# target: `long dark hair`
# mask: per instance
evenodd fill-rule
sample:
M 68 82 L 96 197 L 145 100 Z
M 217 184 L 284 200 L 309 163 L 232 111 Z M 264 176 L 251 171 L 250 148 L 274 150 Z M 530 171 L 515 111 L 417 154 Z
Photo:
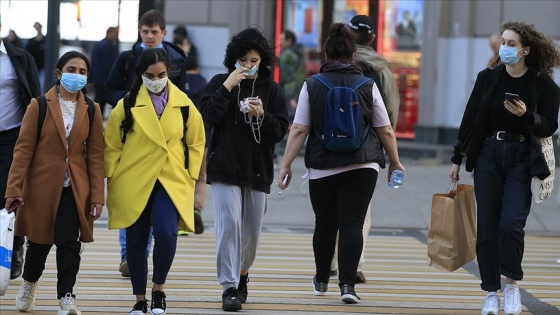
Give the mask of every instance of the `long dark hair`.
M 152 49 L 147 49 L 140 55 L 138 63 L 135 69 L 135 75 L 134 82 L 129 92 L 125 96 L 123 100 L 123 104 L 125 116 L 121 123 L 120 127 L 123 132 L 122 142 L 126 142 L 126 136 L 128 132 L 133 132 L 132 126 L 133 122 L 131 108 L 135 106 L 136 100 L 139 90 L 143 83 L 142 76 L 149 66 L 153 65 L 159 62 L 163 62 L 169 70 L 169 61 L 167 53 L 164 49 L 156 48 L 150 48 Z
M 530 53 L 525 56 L 525 64 L 529 67 L 545 73 L 552 77 L 553 73 L 553 69 L 560 66 L 560 48 L 551 38 L 546 36 L 535 28 L 533 24 L 523 23 L 525 22 L 510 21 L 503 24 L 501 29 L 502 33 L 506 30 L 510 30 L 518 34 L 520 38 L 520 42 L 523 47 L 530 46 Z M 494 66 L 501 64 L 501 60 L 498 58 L 493 65 Z
M 255 49 L 259 54 L 261 58 L 261 61 L 259 65 L 259 72 L 271 65 L 276 59 L 272 48 L 269 44 L 267 40 L 259 29 L 255 27 L 250 27 L 233 36 L 227 47 L 223 65 L 231 72 L 235 70 L 235 64 L 237 60 L 246 55 L 250 50 Z
M 327 60 L 337 59 L 341 59 L 352 60 L 354 54 L 356 49 L 354 38 L 354 35 L 347 25 L 342 23 L 335 23 L 330 26 L 327 38 L 323 47 Z
M 90 63 L 87 57 L 81 53 L 77 51 L 68 51 L 59 58 L 56 65 L 56 70 L 57 70 L 62 73 L 62 71 L 64 67 L 71 59 L 78 58 L 82 59 L 86 64 L 87 70 L 89 76 L 90 70 Z M 55 84 L 52 86 L 58 86 L 61 84 L 60 81 L 57 76 L 55 76 L 56 80 Z M 86 85 L 80 90 L 85 94 L 87 94 L 88 90 Z

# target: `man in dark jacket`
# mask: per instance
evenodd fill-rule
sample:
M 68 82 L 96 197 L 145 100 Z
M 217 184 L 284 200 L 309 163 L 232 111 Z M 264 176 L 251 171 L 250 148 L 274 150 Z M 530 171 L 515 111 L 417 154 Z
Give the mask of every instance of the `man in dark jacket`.
M 105 97 L 107 102 L 114 107 L 120 99 L 122 99 L 132 86 L 135 75 L 135 69 L 140 55 L 146 48 L 160 48 L 165 49 L 168 55 L 170 64 L 170 69 L 168 75 L 170 80 L 186 94 L 185 86 L 186 82 L 185 64 L 186 54 L 177 46 L 163 40 L 167 33 L 165 18 L 161 13 L 155 10 L 151 10 L 143 14 L 139 22 L 139 32 L 142 42 L 135 44 L 131 50 L 120 53 L 115 62 L 107 79 L 105 89 Z
M 115 61 L 118 54 L 118 29 L 115 27 L 109 27 L 106 32 L 106 37 L 96 44 L 93 49 L 91 59 L 92 66 L 89 74 L 88 79 L 94 85 L 95 101 L 100 105 L 102 116 L 103 114 L 106 102 L 104 94 L 105 84 L 111 70 L 112 66 Z
M 292 31 L 286 30 L 281 33 L 280 40 L 281 52 L 279 57 L 280 79 L 280 85 L 284 91 L 285 96 L 288 102 L 288 110 L 290 122 L 293 120 L 300 91 L 306 78 L 306 63 L 305 52 L 303 46 L 297 43 L 295 34 Z
M 6 201 L 5 196 L 8 175 L 11 164 L 13 160 L 13 152 L 19 133 L 25 110 L 33 97 L 39 96 L 41 92 L 38 73 L 33 57 L 24 50 L 0 39 L 0 160 L 0 206 L 3 207 Z M 24 255 L 24 251 L 23 247 L 25 240 L 23 236 L 15 236 L 13 244 L 11 275 L 11 279 L 15 279 L 22 274 Z

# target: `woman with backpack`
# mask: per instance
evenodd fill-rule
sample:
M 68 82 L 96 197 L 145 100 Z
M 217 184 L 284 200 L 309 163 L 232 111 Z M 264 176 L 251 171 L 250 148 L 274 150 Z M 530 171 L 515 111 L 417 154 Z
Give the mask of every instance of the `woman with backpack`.
M 194 231 L 194 215 L 193 211 L 195 182 L 199 175 L 205 145 L 204 125 L 200 114 L 190 99 L 168 79 L 169 63 L 166 50 L 154 48 L 145 50 L 140 56 L 133 85 L 129 93 L 120 101 L 110 114 L 105 131 L 105 175 L 107 179 L 107 205 L 109 213 L 109 229 L 126 229 L 126 251 L 129 273 L 136 302 L 130 314 L 146 314 L 148 309 L 146 297 L 146 285 L 148 273 L 148 256 L 146 250 L 151 225 L 155 242 L 153 249 L 153 270 L 150 314 L 166 314 L 166 298 L 164 286 L 176 252 L 178 228 L 188 231 Z
M 307 170 L 306 176 L 309 180 L 309 190 L 316 223 L 313 239 L 313 248 L 315 257 L 316 273 L 312 280 L 315 295 L 326 295 L 329 280 L 331 261 L 334 255 L 337 232 L 339 232 L 339 250 L 338 254 L 339 276 L 339 285 L 342 301 L 346 303 L 357 303 L 360 299 L 354 289 L 356 274 L 363 243 L 362 229 L 368 206 L 375 188 L 379 170 L 385 166 L 384 148 L 390 159 L 387 179 L 394 170 L 405 170 L 398 157 L 396 139 L 386 109 L 379 91 L 373 80 L 364 77 L 359 67 L 353 64 L 355 45 L 351 31 L 345 24 L 337 23 L 330 26 L 328 37 L 324 45 L 327 61 L 321 66 L 319 75 L 307 79 L 300 93 L 294 121 L 290 131 L 278 179 L 278 187 L 285 190 L 292 178 L 291 166 L 306 138 L 305 163 Z M 339 140 L 351 137 L 335 137 L 331 139 L 332 129 L 328 125 L 338 126 L 342 123 L 338 113 L 348 112 L 357 109 L 359 134 L 354 141 Z M 331 106 L 344 100 L 337 100 L 337 93 L 352 97 L 350 105 L 343 112 L 339 109 L 331 110 Z M 332 84 L 331 89 L 326 86 Z
M 82 242 L 93 242 L 93 222 L 101 216 L 104 200 L 102 116 L 99 105 L 87 98 L 85 87 L 90 69 L 88 58 L 75 50 L 64 54 L 57 62 L 55 72 L 57 80 L 54 86 L 44 95 L 32 100 L 25 113 L 16 145 L 7 184 L 5 208 L 10 212 L 17 209 L 15 235 L 27 236 L 28 243 L 21 287 L 16 298 L 16 310 L 29 313 L 35 305 L 35 298 L 50 250 L 53 244 L 57 246 L 56 255 L 58 278 L 56 287 L 60 309 L 58 314 L 81 314 L 75 302 L 74 288 L 80 266 Z
M 207 182 L 212 185 L 214 210 L 218 281 L 222 286 L 222 309 L 227 312 L 240 310 L 248 295 L 247 286 L 249 270 L 254 261 L 261 233 L 261 229 L 266 206 L 266 199 L 274 179 L 273 158 L 274 146 L 284 138 L 288 125 L 288 117 L 284 94 L 279 86 L 273 79 L 272 73 L 269 68 L 274 60 L 273 50 L 259 29 L 250 27 L 233 36 L 226 49 L 224 64 L 229 72 L 213 76 L 202 95 L 202 112 L 205 120 L 212 128 L 212 137 L 208 148 L 207 165 Z

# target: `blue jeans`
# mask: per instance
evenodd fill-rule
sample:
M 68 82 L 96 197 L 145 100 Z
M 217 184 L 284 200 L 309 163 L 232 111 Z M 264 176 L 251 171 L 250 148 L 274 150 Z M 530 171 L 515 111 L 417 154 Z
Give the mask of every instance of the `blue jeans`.
M 119 242 L 121 249 L 121 261 L 125 261 L 126 259 L 126 229 L 119 229 Z M 150 230 L 149 238 L 146 250 L 146 256 L 149 256 L 151 249 L 153 241 L 153 231 L 151 227 Z
M 529 158 L 529 142 L 507 142 L 490 138 L 484 142 L 478 157 L 474 172 L 474 182 L 477 205 L 477 257 L 482 284 L 481 289 L 490 292 L 499 290 L 501 287 L 500 274 L 514 280 L 522 280 L 523 272 L 521 264 L 524 250 L 524 229 L 530 210 L 532 194 L 530 188 L 531 180 Z

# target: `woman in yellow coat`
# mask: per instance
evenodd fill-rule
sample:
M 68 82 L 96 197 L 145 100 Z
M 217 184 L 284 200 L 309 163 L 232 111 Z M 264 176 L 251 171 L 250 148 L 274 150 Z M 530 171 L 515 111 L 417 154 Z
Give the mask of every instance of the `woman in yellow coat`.
M 129 314 L 145 314 L 147 310 L 146 287 L 148 268 L 146 249 L 151 225 L 155 241 L 153 253 L 153 266 L 151 314 L 165 314 L 166 306 L 164 284 L 175 256 L 178 228 L 189 231 L 194 231 L 194 216 L 193 211 L 195 182 L 199 175 L 204 149 L 205 139 L 203 122 L 200 114 L 189 98 L 168 80 L 169 63 L 166 51 L 158 48 L 145 50 L 140 57 L 136 70 L 135 82 L 128 95 L 118 103 L 109 117 L 105 132 L 105 175 L 107 179 L 107 203 L 110 229 L 126 228 L 126 249 L 129 272 L 136 303 Z

